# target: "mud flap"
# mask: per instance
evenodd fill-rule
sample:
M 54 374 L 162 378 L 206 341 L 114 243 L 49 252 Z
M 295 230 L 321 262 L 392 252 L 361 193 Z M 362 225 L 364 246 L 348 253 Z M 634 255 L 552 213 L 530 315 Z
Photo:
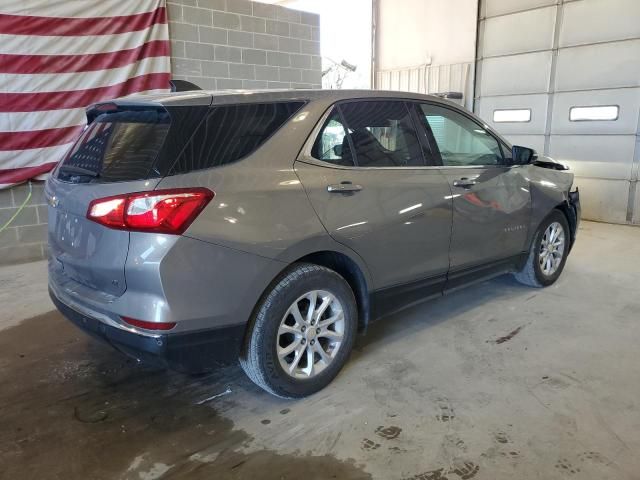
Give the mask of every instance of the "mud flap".
M 575 242 L 580 221 L 581 212 L 579 190 L 577 186 L 574 192 L 569 192 L 568 196 L 569 204 L 569 220 L 571 231 L 571 240 L 570 249 L 572 248 Z

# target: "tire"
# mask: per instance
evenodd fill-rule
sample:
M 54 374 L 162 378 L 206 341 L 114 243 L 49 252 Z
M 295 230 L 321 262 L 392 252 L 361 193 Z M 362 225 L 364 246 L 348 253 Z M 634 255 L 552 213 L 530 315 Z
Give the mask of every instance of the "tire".
M 240 363 L 244 371 L 253 382 L 271 394 L 284 398 L 301 398 L 312 394 L 322 389 L 332 381 L 347 361 L 355 340 L 357 329 L 357 309 L 354 295 L 348 283 L 337 273 L 327 268 L 312 264 L 294 264 L 276 279 L 256 307 L 240 356 Z M 308 320 L 309 308 L 312 303 L 314 290 L 317 296 L 314 318 L 320 311 L 321 307 L 327 301 L 326 311 L 316 320 Z M 282 356 L 292 345 L 296 348 L 286 356 Z M 325 356 L 321 356 L 318 348 L 325 352 Z M 296 309 L 301 315 L 296 316 Z
M 571 233 L 568 222 L 564 214 L 557 210 L 553 210 L 540 225 L 534 236 L 526 263 L 522 270 L 514 274 L 517 281 L 528 286 L 535 287 L 545 287 L 551 285 L 558 279 L 562 272 L 569 252 L 570 238 Z M 564 239 L 561 250 L 556 250 L 556 252 L 562 251 L 562 255 L 558 263 L 552 271 L 548 270 L 545 272 L 544 262 L 541 257 L 543 250 L 542 245 L 545 240 L 545 235 L 550 227 L 555 224 L 559 225 L 562 229 Z M 551 255 L 555 259 L 556 255 Z

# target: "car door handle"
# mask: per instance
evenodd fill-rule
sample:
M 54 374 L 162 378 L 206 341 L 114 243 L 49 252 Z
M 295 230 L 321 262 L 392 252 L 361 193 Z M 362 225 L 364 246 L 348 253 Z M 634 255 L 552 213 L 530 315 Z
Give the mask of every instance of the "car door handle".
M 343 183 L 328 185 L 326 190 L 331 193 L 351 193 L 360 191 L 364 188 L 362 186 L 357 184 L 353 184 L 350 182 L 341 182 Z
M 453 182 L 453 186 L 463 188 L 469 188 L 477 184 L 475 180 L 464 177 L 462 178 Z

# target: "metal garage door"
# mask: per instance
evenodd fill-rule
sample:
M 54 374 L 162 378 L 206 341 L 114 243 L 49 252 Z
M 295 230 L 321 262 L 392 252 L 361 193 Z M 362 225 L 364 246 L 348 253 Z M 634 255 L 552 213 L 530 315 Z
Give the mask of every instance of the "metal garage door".
M 581 188 L 584 218 L 620 223 L 640 223 L 640 190 L 637 186 L 640 160 L 640 0 L 482 0 L 480 11 L 478 54 L 476 75 L 475 110 L 514 143 L 530 146 L 570 165 L 576 176 L 576 184 Z

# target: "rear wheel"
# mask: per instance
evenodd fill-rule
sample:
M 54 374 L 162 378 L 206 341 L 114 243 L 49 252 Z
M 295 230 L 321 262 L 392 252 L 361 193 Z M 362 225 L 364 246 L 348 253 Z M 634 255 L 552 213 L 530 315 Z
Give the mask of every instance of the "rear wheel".
M 533 240 L 527 261 L 523 269 L 514 276 L 521 283 L 535 287 L 541 287 L 548 286 L 554 283 L 560 275 L 564 267 L 568 254 L 570 238 L 569 226 L 566 218 L 561 212 L 554 210 L 541 224 Z
M 274 395 L 286 398 L 300 398 L 319 391 L 332 381 L 346 362 L 355 340 L 357 325 L 357 310 L 354 295 L 347 282 L 336 272 L 320 266 L 309 264 L 299 264 L 293 266 L 281 276 L 257 307 L 252 326 L 244 345 L 240 360 L 242 367 L 253 382 Z

